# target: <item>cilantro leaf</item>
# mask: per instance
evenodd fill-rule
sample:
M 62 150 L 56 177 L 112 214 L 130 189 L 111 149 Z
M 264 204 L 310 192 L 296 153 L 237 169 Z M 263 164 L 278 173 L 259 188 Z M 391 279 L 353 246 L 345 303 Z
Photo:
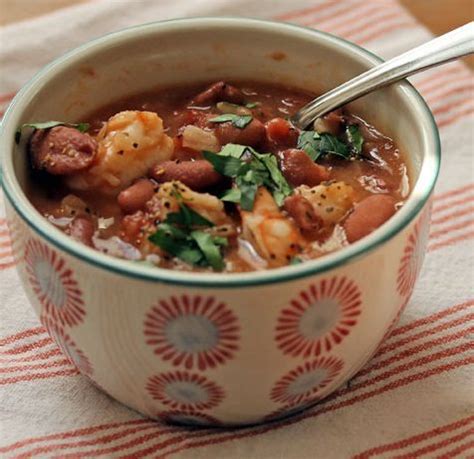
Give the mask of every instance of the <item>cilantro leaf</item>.
M 209 119 L 210 122 L 216 123 L 220 123 L 231 122 L 233 126 L 242 129 L 246 127 L 254 118 L 250 115 L 245 115 L 227 114 L 223 114 L 216 117 Z
M 18 144 L 20 141 L 23 128 L 32 128 L 33 130 L 42 129 L 47 129 L 58 126 L 65 126 L 75 128 L 83 133 L 89 129 L 90 125 L 87 123 L 79 123 L 77 124 L 58 121 L 46 121 L 48 122 L 30 123 L 26 123 L 21 125 L 17 130 L 15 134 L 15 142 Z
M 164 223 L 158 226 L 157 231 L 148 238 L 151 242 L 170 254 L 190 264 L 198 265 L 202 261 L 203 255 L 199 248 L 194 245 L 189 243 L 187 236 L 185 233 L 168 224 Z
M 351 155 L 351 151 L 347 145 L 332 134 L 326 133 L 319 134 L 319 133 L 312 131 L 304 131 L 300 133 L 298 140 L 297 148 L 304 150 L 310 157 L 313 161 L 317 161 L 321 157 L 330 154 L 342 157 L 345 159 L 349 159 Z
M 348 142 L 351 147 L 352 151 L 355 155 L 360 155 L 362 152 L 362 148 L 364 141 L 364 139 L 360 130 L 359 126 L 355 125 L 350 125 L 346 127 L 345 133 Z
M 240 203 L 241 197 L 241 190 L 238 188 L 230 188 L 220 195 L 220 200 L 228 202 Z
M 219 153 L 219 155 L 224 156 L 230 156 L 238 159 L 242 157 L 248 148 L 247 146 L 236 144 L 229 143 L 224 146 Z
M 194 231 L 190 233 L 191 239 L 192 237 L 201 251 L 207 262 L 214 270 L 222 270 L 224 267 L 224 261 L 219 246 L 227 245 L 227 239 L 220 237 L 215 237 L 208 233 L 201 231 Z
M 232 202 L 240 203 L 242 209 L 248 211 L 252 210 L 258 188 L 263 185 L 267 187 L 272 193 L 276 202 L 280 207 L 285 197 L 291 194 L 292 189 L 279 169 L 277 159 L 273 154 L 263 154 L 259 153 L 250 147 L 240 145 L 230 144 L 222 149 L 218 154 L 207 152 L 203 152 L 204 158 L 213 164 L 215 170 L 224 175 L 235 179 L 236 189 L 231 190 L 227 193 L 223 195 L 222 199 Z M 250 160 L 246 161 L 238 159 L 248 151 L 250 154 Z
M 216 171 L 225 176 L 232 177 L 236 177 L 244 166 L 247 164 L 242 160 L 233 156 L 227 155 L 223 155 L 205 151 L 203 153 L 204 158 L 211 163 Z
M 245 104 L 245 107 L 251 109 L 258 107 L 261 104 L 258 102 L 250 102 Z
M 158 225 L 156 232 L 149 236 L 148 240 L 169 254 L 180 259 L 189 264 L 200 266 L 211 266 L 214 270 L 219 270 L 223 269 L 224 265 L 223 257 L 221 253 L 221 248 L 227 245 L 227 239 L 223 237 L 213 236 L 205 231 L 193 229 L 202 226 L 212 227 L 214 224 L 185 204 L 181 202 L 179 212 L 175 212 L 169 213 L 166 219 Z
M 316 161 L 320 155 L 320 153 L 317 149 L 317 142 L 320 138 L 319 134 L 314 131 L 302 131 L 298 137 L 297 146 L 298 149 L 304 150 L 313 161 Z
M 214 226 L 214 224 L 196 212 L 192 208 L 180 202 L 179 206 L 180 208 L 178 212 L 169 213 L 164 223 L 175 224 L 180 225 L 185 227 L 202 226 L 206 226 L 210 227 Z

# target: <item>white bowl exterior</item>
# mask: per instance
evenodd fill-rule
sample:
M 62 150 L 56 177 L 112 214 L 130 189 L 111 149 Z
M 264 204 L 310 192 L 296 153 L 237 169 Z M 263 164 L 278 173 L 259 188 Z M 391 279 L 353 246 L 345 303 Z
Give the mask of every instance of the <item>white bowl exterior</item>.
M 358 371 L 374 352 L 407 303 L 422 262 L 429 226 L 429 207 L 415 222 L 384 245 L 361 259 L 319 275 L 270 285 L 238 288 L 200 288 L 179 286 L 125 277 L 91 265 L 55 248 L 21 220 L 9 204 L 8 219 L 15 241 L 14 254 L 18 261 L 18 269 L 30 301 L 55 339 L 77 367 L 114 398 L 149 416 L 159 417 L 169 412 L 181 412 L 195 417 L 198 423 L 246 424 L 260 422 L 283 414 L 282 409 L 288 410 L 314 403 L 333 391 Z M 220 364 L 200 370 L 195 359 L 189 369 L 184 363 L 176 364 L 163 358 L 166 352 L 155 354 L 155 346 L 148 344 L 145 332 L 147 315 L 163 301 L 173 309 L 173 296 L 183 308 L 183 296 L 217 299 L 214 304 L 223 303 L 233 317 L 230 324 L 237 327 L 236 338 L 226 341 L 237 348 Z M 217 405 L 201 408 L 173 405 L 173 398 L 155 399 L 147 386 L 149 379 L 168 373 L 203 377 L 222 391 L 222 398 Z M 316 313 L 313 325 L 300 316 L 292 334 L 304 338 L 300 328 L 314 332 L 306 343 L 321 341 L 321 349 L 318 353 L 314 347 L 308 357 L 302 352 L 286 353 L 276 330 L 284 310 L 296 310 L 292 305 L 295 301 Z M 300 392 L 282 388 L 279 395 L 273 395 L 280 381 L 293 372 L 306 373 L 305 365 L 313 365 L 317 368 L 327 366 L 332 372 L 326 385 L 314 391 L 302 381 Z M 302 299 L 302 292 L 309 294 L 313 285 L 319 293 L 323 282 L 329 283 L 334 280 L 342 282 L 343 288 L 338 294 L 312 298 L 310 307 Z M 342 308 L 351 305 L 345 293 L 351 284 L 360 293 L 360 304 L 350 311 L 356 315 L 344 315 Z M 68 324 L 67 311 L 79 297 L 81 313 Z M 65 301 L 54 303 L 60 289 L 66 290 Z M 329 313 L 323 302 L 334 298 L 333 312 Z M 50 321 L 43 318 L 54 316 L 57 327 L 49 328 Z M 331 336 L 331 332 L 342 340 L 338 343 Z M 353 325 L 343 325 L 348 320 L 355 320 Z M 341 328 L 348 332 L 345 336 L 339 332 Z M 313 381 L 316 389 L 319 381 Z
M 54 246 L 25 222 L 8 202 L 7 210 L 19 271 L 30 301 L 52 333 L 79 368 L 108 393 L 125 404 L 153 417 L 164 417 L 167 413 L 182 412 L 186 422 L 236 424 L 259 422 L 316 401 L 333 391 L 355 373 L 371 356 L 410 297 L 424 252 L 429 222 L 428 204 L 416 220 L 388 241 L 360 257 L 323 273 L 267 285 L 232 287 L 193 287 L 129 277 L 90 264 Z M 279 82 L 314 90 L 325 90 L 362 71 L 370 64 L 329 39 L 296 30 L 291 34 L 277 24 L 244 22 L 231 28 L 203 21 L 201 25 L 193 28 L 165 23 L 159 28 L 127 31 L 113 39 L 98 43 L 93 51 L 79 52 L 66 68 L 52 78 L 38 83 L 36 94 L 17 115 L 16 122 L 54 118 L 75 121 L 102 104 L 139 91 L 186 81 L 209 80 L 227 77 Z M 220 332 L 221 343 L 210 347 L 201 364 L 194 358 L 178 362 L 177 337 L 163 331 L 168 350 L 154 351 L 161 346 L 146 344 L 150 337 L 145 335 L 147 315 L 157 305 L 161 319 L 165 316 L 163 302 L 171 309 L 183 311 L 186 307 L 185 297 L 202 300 L 194 315 L 201 315 L 212 323 L 215 319 L 201 307 L 205 299 L 214 298 L 210 310 L 222 302 L 226 319 L 214 325 Z M 417 120 L 421 107 L 411 105 L 403 95 L 404 87 L 391 87 L 353 104 L 354 110 L 402 142 L 403 149 L 410 152 L 412 177 L 417 177 L 421 167 L 426 140 L 418 128 Z M 282 338 L 278 327 L 290 317 L 296 317 L 294 328 L 287 332 L 304 347 L 295 349 Z M 26 157 L 18 153 L 13 159 L 20 184 L 26 181 Z M 296 302 L 315 313 L 300 318 Z M 332 282 L 340 287 L 328 292 L 328 284 Z M 304 292 L 312 298 L 305 306 Z M 393 116 L 399 111 L 405 112 L 403 117 Z M 233 331 L 226 331 L 225 320 Z M 324 298 L 333 300 L 331 308 Z M 169 415 L 167 419 L 180 420 Z

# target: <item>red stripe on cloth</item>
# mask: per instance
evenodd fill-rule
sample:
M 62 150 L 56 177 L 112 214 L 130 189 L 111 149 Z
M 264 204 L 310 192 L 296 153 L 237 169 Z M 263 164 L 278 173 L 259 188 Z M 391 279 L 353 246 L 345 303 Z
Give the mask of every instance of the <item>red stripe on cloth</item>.
M 30 343 L 1 351 L 2 354 L 12 355 L 16 355 L 40 348 L 54 343 L 52 339 L 49 336 L 40 340 Z
M 188 435 L 184 440 L 186 443 L 174 449 L 163 452 L 164 447 L 172 445 L 179 442 L 172 439 L 160 444 L 155 444 L 148 448 L 149 451 L 154 452 L 159 451 L 163 453 L 156 458 L 166 458 L 180 451 L 196 448 L 259 435 L 278 430 L 287 426 L 300 422 L 305 419 L 313 418 L 323 414 L 345 408 L 373 397 L 434 376 L 474 363 L 474 358 L 466 358 L 449 363 L 428 370 L 413 374 L 389 383 L 384 386 L 342 401 L 336 404 L 325 406 L 318 410 L 304 413 L 282 421 L 263 427 L 247 430 L 226 435 L 215 433 L 213 437 L 207 439 L 195 441 L 187 441 L 191 438 L 202 437 L 205 435 L 198 433 Z M 145 450 L 134 453 L 133 457 L 139 457 Z
M 464 209 L 456 210 L 455 211 L 441 217 L 431 219 L 431 224 L 433 225 L 437 225 L 441 223 L 444 223 L 454 218 L 461 217 L 473 213 L 474 215 L 474 206 L 470 206 Z
M 426 325 L 430 324 L 450 315 L 451 315 L 469 308 L 474 305 L 474 299 L 471 299 L 459 304 L 449 307 L 438 312 L 424 317 L 416 320 L 408 324 L 396 328 L 389 334 L 388 340 L 395 336 L 406 333 L 412 330 L 420 327 Z M 379 352 L 383 349 L 381 348 Z
M 457 430 L 470 424 L 474 421 L 474 416 L 470 416 L 436 428 L 399 441 L 375 447 L 354 456 L 353 459 L 369 459 L 370 457 L 405 448 L 430 439 L 439 436 L 439 435 Z
M 315 28 L 323 28 L 333 33 L 343 33 L 345 26 L 349 25 L 353 25 L 362 21 L 369 15 L 379 11 L 383 11 L 387 9 L 381 3 L 368 3 L 364 2 L 359 4 L 357 17 L 352 16 L 346 17 L 352 12 L 348 7 L 343 10 L 339 10 L 323 17 L 311 18 L 311 20 L 298 22 L 299 25 Z M 337 18 L 337 21 L 332 20 Z
M 0 339 L 0 346 L 8 345 L 13 343 L 14 341 L 27 338 L 38 335 L 47 333 L 45 328 L 42 326 L 38 326 L 33 328 L 27 329 L 12 335 L 8 336 L 4 338 Z
M 399 374 L 426 364 L 445 359 L 470 350 L 474 350 L 474 343 L 467 342 L 426 356 L 411 360 L 408 362 L 397 366 L 374 377 L 364 380 L 359 383 L 351 383 L 350 387 L 344 388 L 338 391 L 335 395 L 335 399 L 337 399 L 352 392 L 372 386 L 375 384 L 383 381 Z
M 427 250 L 429 252 L 440 249 L 440 248 L 444 247 L 451 246 L 459 242 L 461 242 L 474 238 L 474 231 L 472 231 L 443 241 L 429 245 Z
M 464 337 L 468 334 L 474 332 L 474 327 L 469 327 L 469 328 L 461 330 L 449 335 L 446 335 L 427 341 L 398 353 L 384 360 L 378 361 L 375 364 L 364 367 L 356 376 L 356 378 L 366 375 L 372 372 L 383 368 L 396 362 L 428 350 L 436 346 L 447 344 Z M 474 318 L 473 314 L 470 319 Z
M 434 199 L 436 202 L 451 198 L 451 197 L 460 195 L 474 189 L 474 183 L 469 184 L 461 186 L 462 187 L 458 188 L 441 193 L 434 196 Z
M 140 445 L 168 433 L 172 433 L 185 430 L 186 429 L 176 427 L 157 431 L 135 438 L 127 442 L 111 447 L 106 448 L 82 451 L 80 453 L 81 457 L 96 457 L 100 455 L 109 455 L 115 453 L 121 452 Z M 70 454 L 61 454 L 61 459 L 72 458 L 78 458 L 77 453 Z M 138 457 L 135 453 L 130 453 L 132 454 L 126 456 L 134 459 Z
M 434 327 L 430 329 L 424 330 L 414 335 L 410 335 L 395 342 L 382 346 L 377 353 L 375 357 L 380 357 L 388 352 L 396 350 L 400 347 L 422 338 L 432 335 L 436 333 L 448 330 L 457 326 L 465 324 L 470 322 L 474 318 L 474 314 L 470 314 L 444 323 L 443 323 Z
M 398 459 L 409 459 L 418 458 L 423 455 L 431 453 L 446 447 L 455 443 L 457 443 L 474 434 L 474 429 L 471 428 L 464 432 L 454 435 L 453 436 L 418 449 L 409 453 L 395 456 Z
M 428 84 L 433 81 L 440 81 L 445 79 L 450 80 L 452 76 L 457 76 L 462 73 L 463 75 L 472 76 L 472 73 L 463 66 L 457 62 L 453 62 L 449 64 L 442 67 L 439 67 L 431 70 L 429 74 L 423 76 L 419 76 L 416 85 L 424 85 Z
M 16 95 L 16 92 L 10 92 L 12 93 L 8 93 L 1 95 L 0 96 L 0 102 L 4 102 L 9 101 Z
M 312 7 L 308 7 L 291 11 L 273 17 L 275 19 L 283 21 L 287 21 L 301 16 L 305 16 L 313 13 L 320 12 L 330 9 L 339 4 L 339 0 L 334 0 L 324 4 L 320 4 Z M 355 2 L 356 4 L 361 2 Z
M 73 367 L 68 359 L 62 359 L 60 360 L 55 360 L 50 362 L 46 362 L 35 364 L 23 365 L 3 366 L 0 369 L 0 373 L 10 373 L 14 372 L 25 371 L 29 373 L 32 370 L 44 369 L 48 368 L 52 368 L 60 366 L 66 366 L 69 368 Z
M 470 202 L 474 200 L 474 195 L 469 195 L 469 196 L 458 199 L 447 203 L 442 205 L 434 205 L 432 210 L 433 214 L 440 212 L 444 210 L 453 208 L 454 207 L 459 205 L 463 205 Z
M 26 356 L 7 358 L 0 358 L 0 362 L 5 363 L 10 363 L 14 362 L 16 363 L 31 362 L 41 360 L 45 360 L 58 355 L 62 355 L 62 353 L 58 347 L 46 352 L 43 352 L 29 356 L 24 357 Z
M 457 113 L 451 117 L 442 120 L 437 122 L 437 124 L 439 128 L 448 126 L 461 119 L 468 116 L 469 115 L 474 113 L 474 109 L 473 107 L 469 107 L 469 108 L 458 113 Z
M 0 271 L 10 268 L 16 265 L 16 261 L 12 261 L 4 263 L 0 263 Z
M 67 369 L 49 372 L 37 373 L 15 376 L 16 377 L 6 378 L 0 379 L 0 386 L 10 384 L 15 384 L 19 382 L 29 382 L 37 380 L 47 379 L 60 376 L 72 376 L 80 373 L 74 368 L 69 368 L 71 369 Z
M 472 81 L 470 83 L 462 86 L 451 88 L 445 88 L 445 90 L 438 93 L 434 96 L 430 97 L 430 95 L 426 93 L 425 98 L 430 106 L 440 101 L 450 97 L 458 94 L 462 94 L 467 92 L 470 93 L 473 91 L 474 87 Z
M 445 452 L 442 454 L 436 457 L 436 459 L 451 459 L 457 457 L 462 453 L 465 451 L 473 450 L 474 448 L 474 440 L 459 446 L 458 447 Z M 471 454 L 470 458 L 474 457 Z
M 4 230 L 0 231 L 0 237 L 9 237 L 9 233 L 8 229 L 6 230 Z
M 445 88 L 447 84 L 452 83 L 468 83 L 473 81 L 473 77 L 472 74 L 463 72 L 463 68 L 458 68 L 454 69 L 448 70 L 443 74 L 431 75 L 424 79 L 416 82 L 415 85 L 420 91 L 428 93 L 435 90 L 439 88 Z
M 459 223 L 454 224 L 444 228 L 442 230 L 438 230 L 430 233 L 430 240 L 432 240 L 451 232 L 460 229 L 466 228 L 468 229 L 474 225 L 474 220 L 470 220 L 466 221 L 463 221 Z
M 155 430 L 154 435 L 163 435 L 169 433 L 173 433 L 178 429 L 175 427 L 169 427 L 167 428 L 155 422 L 149 421 L 153 423 L 136 427 L 127 429 L 93 439 L 76 441 L 71 442 L 45 446 L 29 450 L 16 456 L 16 459 L 27 458 L 48 453 L 57 452 L 65 449 L 80 448 L 85 446 L 106 445 L 114 441 L 124 439 L 128 436 L 148 430 L 153 429 Z M 61 454 L 61 458 L 77 455 L 75 456 L 78 457 L 91 456 L 86 452 L 79 451 L 71 454 Z
M 396 31 L 400 31 L 408 28 L 409 29 L 416 28 L 418 25 L 411 20 L 401 19 L 388 26 L 386 24 L 382 24 L 378 26 L 376 30 L 368 34 L 364 34 L 360 36 L 356 37 L 348 37 L 352 40 L 353 38 L 357 43 L 366 45 L 365 44 L 379 38 L 383 36 L 388 36 Z
M 44 441 L 61 440 L 81 436 L 85 436 L 90 435 L 107 430 L 134 425 L 140 425 L 153 423 L 153 421 L 146 419 L 129 420 L 129 421 L 109 423 L 83 428 L 64 432 L 29 438 L 29 439 L 19 441 L 15 443 L 0 448 L 0 453 L 7 453 L 31 444 L 39 443 Z
M 459 108 L 464 106 L 465 104 L 467 109 L 470 108 L 472 109 L 472 101 L 469 97 L 462 102 L 457 101 L 451 102 L 451 101 L 445 105 L 432 109 L 432 112 L 435 116 L 437 118 L 441 115 L 445 113 L 449 112 L 454 109 L 458 109 L 459 111 Z

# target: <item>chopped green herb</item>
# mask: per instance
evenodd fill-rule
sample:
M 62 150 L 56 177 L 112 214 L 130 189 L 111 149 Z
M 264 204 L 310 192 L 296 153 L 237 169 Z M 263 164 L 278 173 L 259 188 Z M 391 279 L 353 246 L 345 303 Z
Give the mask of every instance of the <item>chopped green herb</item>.
M 180 202 L 178 212 L 169 213 L 167 217 L 163 222 L 159 224 L 155 233 L 149 236 L 148 240 L 168 253 L 190 264 L 200 266 L 210 266 L 216 270 L 223 270 L 224 263 L 220 247 L 227 246 L 227 238 L 212 235 L 204 231 L 195 229 L 202 227 L 212 227 L 214 224 L 182 202 Z
M 223 148 L 221 152 L 217 154 L 208 152 L 203 152 L 204 158 L 210 162 L 214 166 L 215 170 L 224 175 L 235 179 L 236 188 L 231 190 L 223 195 L 221 199 L 232 202 L 240 203 L 243 210 L 252 210 L 256 194 L 259 186 L 266 186 L 272 193 L 278 205 L 281 205 L 285 197 L 293 191 L 279 169 L 276 157 L 271 154 L 262 154 L 257 152 L 252 148 L 239 145 L 232 145 L 230 150 L 226 150 L 227 146 Z M 247 162 L 239 158 L 247 151 L 251 157 Z
M 23 128 L 32 128 L 33 130 L 42 129 L 47 129 L 58 126 L 65 126 L 74 128 L 84 133 L 89 129 L 90 125 L 87 123 L 79 123 L 77 124 L 58 121 L 46 121 L 48 122 L 32 123 L 26 123 L 20 126 L 17 130 L 15 134 L 15 142 L 18 144 L 20 141 Z
M 310 156 L 313 161 L 317 161 L 321 157 L 330 154 L 342 157 L 348 160 L 351 156 L 351 151 L 347 145 L 332 134 L 326 133 L 319 134 L 313 131 L 304 131 L 299 135 L 297 147 L 304 150 Z
M 241 158 L 247 149 L 249 147 L 242 145 L 229 143 L 224 146 L 219 153 L 222 156 L 231 156 L 237 158 Z
M 252 120 L 254 118 L 250 115 L 223 114 L 216 117 L 210 119 L 209 121 L 215 123 L 220 123 L 231 122 L 233 126 L 241 129 L 245 128 Z
M 359 126 L 355 125 L 348 125 L 345 132 L 348 143 L 351 147 L 352 151 L 354 155 L 360 155 L 362 152 L 362 148 L 364 141 L 364 139 L 360 130 Z
M 299 257 L 296 256 L 292 258 L 289 264 L 292 265 L 297 265 L 303 263 L 303 260 Z
M 190 233 L 190 235 L 196 243 L 203 255 L 208 264 L 215 270 L 222 270 L 224 267 L 224 261 L 220 250 L 220 246 L 227 246 L 227 239 L 222 237 L 214 236 L 208 233 L 201 231 L 194 231 Z
M 230 188 L 220 195 L 220 200 L 228 202 L 240 203 L 241 197 L 241 190 L 238 188 Z
M 261 104 L 258 102 L 250 102 L 246 104 L 245 103 L 245 107 L 251 109 L 258 107 Z
M 196 212 L 188 206 L 182 203 L 179 204 L 180 209 L 179 212 L 170 213 L 165 221 L 166 223 L 178 225 L 186 227 L 205 226 L 210 227 L 214 226 L 214 224 Z

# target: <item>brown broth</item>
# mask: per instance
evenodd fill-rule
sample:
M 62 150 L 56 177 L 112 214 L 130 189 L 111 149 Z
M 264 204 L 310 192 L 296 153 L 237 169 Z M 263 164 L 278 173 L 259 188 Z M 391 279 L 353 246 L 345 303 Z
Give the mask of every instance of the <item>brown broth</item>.
M 406 168 L 401 154 L 395 143 L 359 118 L 349 115 L 347 116 L 360 125 L 365 138 L 363 153 L 365 159 L 348 161 L 332 157 L 322 160 L 320 164 L 329 168 L 332 180 L 345 182 L 354 189 L 355 203 L 372 194 L 384 193 L 394 197 L 401 205 L 407 193 L 403 185 L 406 181 Z M 188 123 L 190 110 L 189 105 L 191 98 L 207 86 L 202 84 L 160 89 L 126 98 L 104 107 L 93 113 L 85 120 L 91 124 L 90 134 L 96 134 L 107 119 L 122 110 L 141 110 L 155 112 L 162 118 L 168 135 L 172 137 L 178 135 L 180 128 Z M 245 95 L 246 103 L 253 102 L 258 104 L 257 108 L 252 109 L 252 116 L 264 123 L 275 117 L 287 118 L 316 96 L 304 91 L 283 86 L 252 82 L 235 82 Z M 55 224 L 63 217 L 74 218 L 61 204 L 63 198 L 72 193 L 58 178 L 42 173 L 33 172 L 27 195 L 35 207 L 47 218 Z M 73 194 L 86 203 L 86 213 L 91 216 L 96 226 L 100 222 L 113 216 L 114 222 L 108 228 L 101 230 L 101 239 L 116 236 L 124 237 L 121 231 L 121 220 L 124 215 L 117 203 L 116 198 L 111 196 L 103 196 L 94 192 L 75 192 Z M 239 240 L 231 239 L 224 258 L 231 263 L 226 270 L 234 272 L 250 271 L 257 268 L 244 260 L 238 250 Z M 210 268 L 192 267 L 181 261 L 165 256 L 158 265 L 166 268 L 202 271 Z M 322 254 L 318 249 L 304 251 L 302 259 L 313 258 Z M 329 236 L 333 229 L 328 227 L 327 231 L 322 231 L 316 239 L 322 241 Z M 234 210 L 230 214 L 236 226 L 240 225 L 239 213 Z M 63 230 L 67 233 L 69 229 L 65 223 Z

